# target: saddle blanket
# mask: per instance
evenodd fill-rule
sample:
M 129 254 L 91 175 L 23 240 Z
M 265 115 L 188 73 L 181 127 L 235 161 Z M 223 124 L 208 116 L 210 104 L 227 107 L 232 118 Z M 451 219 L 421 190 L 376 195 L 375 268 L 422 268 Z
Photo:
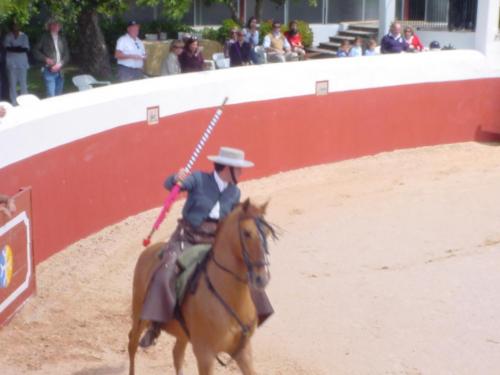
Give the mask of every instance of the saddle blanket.
M 178 257 L 177 264 L 179 268 L 179 272 L 176 279 L 176 295 L 178 304 L 181 304 L 191 281 L 196 279 L 197 273 L 201 270 L 201 266 L 204 262 L 208 254 L 212 247 L 210 244 L 199 244 L 188 248 Z

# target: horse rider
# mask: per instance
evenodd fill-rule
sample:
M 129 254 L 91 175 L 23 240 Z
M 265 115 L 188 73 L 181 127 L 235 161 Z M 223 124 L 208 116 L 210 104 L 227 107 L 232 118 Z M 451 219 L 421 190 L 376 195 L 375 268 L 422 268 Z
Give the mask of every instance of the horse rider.
M 189 175 L 182 169 L 176 174 L 172 175 L 166 179 L 165 184 L 166 189 L 171 190 L 177 183 L 181 183 L 182 190 L 188 193 L 183 209 L 182 216 L 176 229 L 170 239 L 162 250 L 162 262 L 152 277 L 142 310 L 141 319 L 151 321 L 150 326 L 140 341 L 140 346 L 147 347 L 152 345 L 161 332 L 161 326 L 173 318 L 176 304 L 175 284 L 176 270 L 176 261 L 180 253 L 188 247 L 197 244 L 213 244 L 218 222 L 228 215 L 231 211 L 240 201 L 240 191 L 237 185 L 242 169 L 254 166 L 252 162 L 245 160 L 245 155 L 242 150 L 226 147 L 221 147 L 217 156 L 207 156 L 214 164 L 214 169 L 211 173 L 197 172 Z M 252 297 L 256 307 L 260 324 L 274 312 L 265 292 L 252 291 Z

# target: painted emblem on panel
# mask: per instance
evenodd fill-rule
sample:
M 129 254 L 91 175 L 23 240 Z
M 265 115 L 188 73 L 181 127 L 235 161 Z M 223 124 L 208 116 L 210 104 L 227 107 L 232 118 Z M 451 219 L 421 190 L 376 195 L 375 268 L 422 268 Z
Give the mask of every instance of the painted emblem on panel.
M 13 270 L 13 255 L 11 247 L 7 244 L 1 249 L 0 254 L 0 288 L 7 288 L 9 285 L 12 278 Z

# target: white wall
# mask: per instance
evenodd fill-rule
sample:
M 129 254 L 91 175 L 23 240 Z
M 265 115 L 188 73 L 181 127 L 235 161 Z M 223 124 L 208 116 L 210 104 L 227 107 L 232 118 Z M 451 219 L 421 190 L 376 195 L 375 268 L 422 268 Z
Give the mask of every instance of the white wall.
M 336 35 L 339 30 L 340 24 L 309 24 L 312 30 L 314 35 L 313 40 L 313 46 L 317 46 L 321 43 L 329 41 L 329 37 Z
M 95 89 L 48 98 L 32 104 L 21 105 L 8 110 L 0 128 L 0 168 L 61 145 L 118 127 L 146 121 L 146 108 L 159 106 L 161 118 L 203 108 L 213 108 L 220 104 L 225 96 L 229 97 L 229 105 L 311 95 L 316 95 L 316 81 L 329 81 L 329 93 L 433 82 L 441 82 L 500 77 L 500 68 L 494 69 L 489 65 L 484 55 L 476 51 L 441 51 L 433 53 L 386 55 L 345 59 L 325 59 L 279 64 L 269 64 L 153 78 L 111 85 Z M 294 77 L 294 82 L 290 85 L 290 77 Z
M 475 33 L 468 31 L 460 32 L 456 31 L 452 32 L 444 31 L 426 31 L 420 30 L 415 33 L 419 36 L 424 46 L 428 47 L 431 42 L 435 40 L 439 42 L 442 47 L 449 44 L 458 49 L 475 49 Z

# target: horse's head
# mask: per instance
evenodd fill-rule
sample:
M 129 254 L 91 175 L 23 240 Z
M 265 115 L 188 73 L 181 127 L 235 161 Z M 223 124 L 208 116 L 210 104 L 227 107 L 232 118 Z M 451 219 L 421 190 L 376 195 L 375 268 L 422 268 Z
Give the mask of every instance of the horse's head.
M 230 215 L 232 220 L 237 224 L 237 238 L 235 242 L 240 246 L 232 246 L 233 255 L 246 267 L 249 286 L 255 289 L 264 289 L 270 280 L 269 263 L 268 257 L 269 253 L 267 240 L 269 236 L 276 238 L 275 232 L 272 226 L 265 221 L 264 217 L 267 207 L 267 203 L 261 206 L 252 205 L 248 198 L 244 203 L 240 204 L 236 210 Z

